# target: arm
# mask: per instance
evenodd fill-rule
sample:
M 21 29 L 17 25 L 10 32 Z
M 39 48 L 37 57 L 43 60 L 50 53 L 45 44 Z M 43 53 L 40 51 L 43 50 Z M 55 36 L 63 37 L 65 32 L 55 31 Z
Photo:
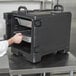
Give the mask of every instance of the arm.
M 8 48 L 8 44 L 7 40 L 3 41 L 0 41 L 0 57 L 1 57 L 5 54 L 6 54 Z
M 7 53 L 8 46 L 13 44 L 14 43 L 18 44 L 21 43 L 23 37 L 21 33 L 19 33 L 15 35 L 9 39 L 4 41 L 0 41 L 0 57 L 1 57 L 5 54 Z
M 9 45 L 12 45 L 14 43 L 18 44 L 21 43 L 23 37 L 21 33 L 18 33 L 12 37 L 11 38 L 7 40 Z

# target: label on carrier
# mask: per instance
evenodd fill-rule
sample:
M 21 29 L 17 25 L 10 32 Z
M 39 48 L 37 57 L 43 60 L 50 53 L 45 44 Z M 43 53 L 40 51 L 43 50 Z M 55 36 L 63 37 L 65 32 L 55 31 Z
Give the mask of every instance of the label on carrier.
M 31 28 L 32 28 L 32 21 L 26 19 L 16 18 L 17 19 L 19 24 L 23 26 L 25 26 Z
M 31 37 L 27 36 L 23 36 L 23 41 L 27 41 L 25 42 L 31 43 Z

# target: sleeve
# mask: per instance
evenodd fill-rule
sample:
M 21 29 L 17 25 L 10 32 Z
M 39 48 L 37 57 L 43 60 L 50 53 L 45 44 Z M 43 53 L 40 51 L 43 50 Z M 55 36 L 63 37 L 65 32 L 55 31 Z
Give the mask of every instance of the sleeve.
M 4 41 L 0 41 L 0 57 L 1 57 L 7 53 L 8 45 L 8 41 L 6 40 Z

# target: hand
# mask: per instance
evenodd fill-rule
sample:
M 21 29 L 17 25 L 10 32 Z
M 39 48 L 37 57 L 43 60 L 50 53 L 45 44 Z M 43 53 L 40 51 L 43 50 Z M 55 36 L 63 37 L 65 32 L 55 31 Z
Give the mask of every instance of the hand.
M 13 41 L 13 42 L 18 44 L 21 43 L 23 37 L 21 33 L 18 33 L 12 37 Z
M 12 37 L 8 40 L 9 45 L 13 44 L 14 43 L 18 44 L 21 43 L 23 36 L 21 33 L 18 33 Z

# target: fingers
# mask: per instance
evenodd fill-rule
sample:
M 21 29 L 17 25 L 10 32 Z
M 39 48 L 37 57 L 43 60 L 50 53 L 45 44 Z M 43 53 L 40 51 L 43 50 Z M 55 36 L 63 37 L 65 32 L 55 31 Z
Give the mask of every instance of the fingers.
M 17 35 L 22 35 L 22 33 L 17 33 Z
M 23 37 L 22 33 L 17 33 L 16 36 L 21 36 L 23 39 Z
M 18 33 L 16 34 L 12 37 L 9 39 L 8 40 L 9 45 L 12 45 L 14 43 L 18 44 L 21 43 L 21 42 L 23 38 L 23 37 L 22 33 Z

